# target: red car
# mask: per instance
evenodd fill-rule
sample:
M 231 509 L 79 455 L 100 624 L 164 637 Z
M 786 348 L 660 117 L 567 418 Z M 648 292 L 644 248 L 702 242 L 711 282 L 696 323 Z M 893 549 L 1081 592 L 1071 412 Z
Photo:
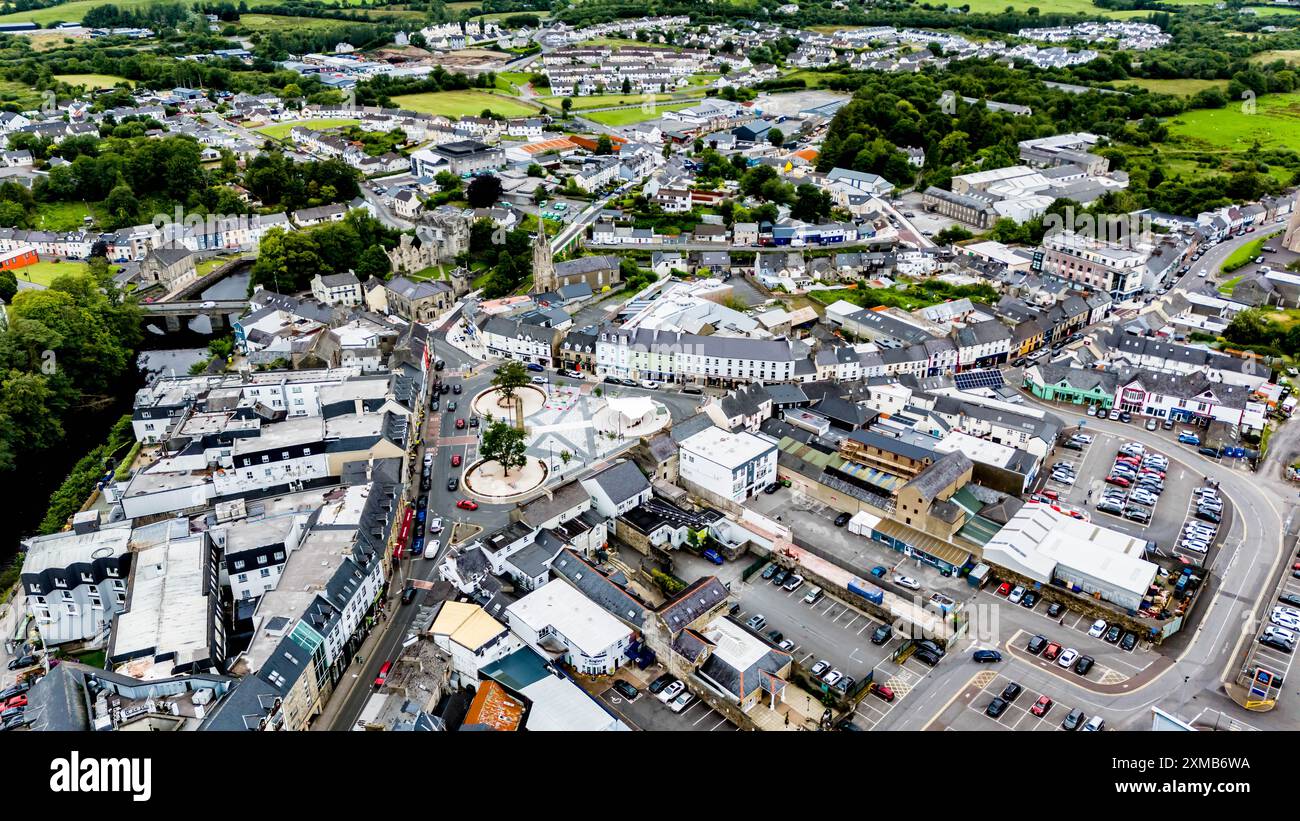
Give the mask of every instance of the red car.
M 998 595 L 1002 595 L 1004 596 L 1008 595 L 1012 587 L 1011 582 L 1003 582 L 996 591 Z
M 1059 496 L 1057 492 L 1049 489 L 1041 491 L 1041 495 L 1049 499 L 1054 500 L 1059 500 Z
M 26 694 L 19 694 L 12 697 L 3 703 L 3 709 L 7 710 L 20 707 L 26 707 L 28 703 L 28 699 Z
M 1106 477 L 1105 482 L 1124 488 L 1128 488 L 1131 484 L 1127 478 L 1111 475 Z
M 466 424 L 464 419 L 457 419 L 455 425 L 456 429 L 464 429 Z
M 461 499 L 463 500 L 458 501 L 456 506 L 460 509 L 473 511 L 478 509 L 478 504 L 471 500 Z
M 871 688 L 871 693 L 884 700 L 887 702 L 891 702 L 894 700 L 895 696 L 894 692 L 887 686 L 883 685 L 873 684 Z
M 1040 718 L 1046 715 L 1053 703 L 1052 699 L 1045 695 L 1040 697 L 1036 703 L 1031 708 L 1031 713 Z
M 385 683 L 386 678 L 392 667 L 392 661 L 386 661 L 381 668 L 374 682 L 374 687 L 377 688 L 381 687 Z
M 457 467 L 461 465 L 462 457 L 458 454 L 453 454 L 451 458 L 451 464 L 453 467 Z
M 1042 658 L 1049 661 L 1055 660 L 1062 650 L 1062 646 L 1058 643 L 1052 642 L 1047 645 L 1042 654 Z

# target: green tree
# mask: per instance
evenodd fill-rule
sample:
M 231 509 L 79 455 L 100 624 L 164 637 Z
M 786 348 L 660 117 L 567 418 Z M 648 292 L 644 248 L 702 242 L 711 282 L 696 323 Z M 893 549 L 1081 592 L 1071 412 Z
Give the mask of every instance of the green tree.
M 17 292 L 17 282 L 15 274 L 9 270 L 0 271 L 0 300 L 7 304 L 11 302 Z
M 389 259 L 382 247 L 376 244 L 369 247 L 361 254 L 356 268 L 356 272 L 359 278 L 377 277 L 385 280 L 391 271 L 391 264 Z
M 785 142 L 785 135 L 779 128 L 771 128 L 768 133 L 768 140 L 770 144 L 777 147 L 781 147 Z
M 492 380 L 492 384 L 501 395 L 498 401 L 499 406 L 513 407 L 513 401 L 516 391 L 530 382 L 527 370 L 521 362 L 511 360 L 496 368 Z
M 484 432 L 479 447 L 479 455 L 486 460 L 496 462 L 501 465 L 504 473 L 508 475 L 512 469 L 523 467 L 526 463 L 526 447 L 524 431 L 516 428 L 503 421 L 494 421 Z

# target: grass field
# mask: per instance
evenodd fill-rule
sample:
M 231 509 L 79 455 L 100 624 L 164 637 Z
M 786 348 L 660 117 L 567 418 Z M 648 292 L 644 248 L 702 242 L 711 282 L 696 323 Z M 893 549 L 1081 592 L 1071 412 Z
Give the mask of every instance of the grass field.
M 57 202 L 53 203 L 39 203 L 36 223 L 34 227 L 39 230 L 52 231 L 70 231 L 84 228 L 84 217 L 93 215 L 92 211 L 84 202 Z
M 1261 255 L 1262 249 L 1266 242 L 1280 233 L 1276 231 L 1260 237 L 1238 248 L 1223 261 L 1221 268 L 1221 272 L 1231 272 L 1240 269 Z
M 624 105 L 638 105 L 650 98 L 636 93 L 628 94 L 612 94 L 581 96 L 575 96 L 571 98 L 572 102 L 571 109 L 574 111 Z M 561 109 L 563 96 L 552 96 L 538 99 L 551 107 L 557 109 Z M 661 103 L 671 100 L 674 95 L 666 94 L 651 95 L 654 103 Z
M 498 115 L 505 117 L 516 117 L 537 114 L 536 108 L 511 99 L 479 91 L 445 91 L 397 96 L 393 98 L 394 105 L 400 108 L 423 113 L 452 117 L 477 116 L 485 109 L 489 109 Z
M 34 22 L 44 26 L 54 22 L 80 21 L 89 9 L 106 4 L 101 0 L 75 0 L 46 8 L 23 12 L 14 12 L 0 16 L 0 23 L 15 22 Z M 114 0 L 113 5 L 124 10 L 145 7 L 158 0 Z M 249 7 L 272 4 L 279 0 L 246 0 Z
M 1278 60 L 1282 60 L 1292 64 L 1300 64 L 1300 50 L 1271 50 L 1258 53 L 1250 57 L 1250 62 L 1255 63 L 1269 63 Z
M 119 83 L 124 82 L 134 86 L 133 82 L 121 77 L 102 74 L 63 74 L 54 76 L 55 80 L 66 83 L 72 86 L 83 86 L 89 89 L 107 89 L 115 87 Z
M 1228 84 L 1226 80 L 1176 79 L 1129 79 L 1131 80 L 1114 81 L 1110 85 L 1118 89 L 1131 84 L 1152 92 L 1180 96 L 1189 96 L 1197 93 L 1207 88 L 1215 87 L 1226 90 Z
M 256 14 L 243 14 L 236 25 L 257 32 L 290 31 L 300 32 L 309 31 L 321 31 L 349 24 L 345 21 L 320 18 Z
M 17 279 L 31 282 L 48 287 L 56 277 L 66 275 L 77 275 L 86 273 L 88 267 L 85 263 L 65 261 L 57 262 L 50 260 L 45 260 L 16 270 L 15 275 Z
M 1256 140 L 1263 147 L 1293 147 L 1300 144 L 1300 93 L 1263 95 L 1256 100 L 1255 114 L 1244 110 L 1242 104 L 1234 102 L 1222 109 L 1198 109 L 1184 113 L 1168 121 L 1170 134 L 1190 142 L 1237 151 L 1249 149 Z
M 696 104 L 691 102 L 682 102 L 665 105 L 656 105 L 652 111 L 645 111 L 639 106 L 634 108 L 595 112 L 584 115 L 586 119 L 609 126 L 622 126 L 659 118 L 665 111 L 676 111 Z
M 1064 14 L 1078 13 L 1122 19 L 1133 17 L 1145 17 L 1153 12 L 1149 10 L 1119 11 L 1111 11 L 1098 7 L 1089 0 L 1057 0 L 1051 3 L 1044 3 L 1039 0 L 964 0 L 959 5 L 969 4 L 971 14 L 1002 14 L 1009 6 L 1020 12 L 1035 6 L 1043 11 Z M 1191 3 L 1212 3 L 1216 0 L 1191 0 Z M 1171 0 L 1176 4 L 1180 4 L 1180 0 Z M 1188 4 L 1188 0 L 1182 0 L 1182 4 Z
M 286 139 L 293 128 L 299 126 L 306 126 L 316 130 L 323 130 L 360 124 L 360 120 L 354 119 L 316 119 L 278 123 L 260 127 L 254 130 L 273 139 Z

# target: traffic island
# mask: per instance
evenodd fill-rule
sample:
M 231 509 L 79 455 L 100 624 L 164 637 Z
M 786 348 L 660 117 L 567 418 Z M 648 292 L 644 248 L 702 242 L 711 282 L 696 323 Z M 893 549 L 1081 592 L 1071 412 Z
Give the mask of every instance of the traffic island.
M 463 484 L 469 493 L 480 500 L 490 503 L 510 503 L 526 497 L 545 484 L 550 471 L 544 461 L 527 455 L 524 466 L 506 473 L 497 461 L 481 460 L 471 465 L 464 475 Z
M 528 385 L 514 389 L 514 402 L 507 401 L 499 389 L 492 388 L 479 393 L 471 401 L 471 409 L 474 414 L 489 420 L 503 420 L 513 424 L 515 412 L 514 405 L 518 405 L 523 419 L 533 415 L 545 406 L 547 398 L 546 392 L 534 386 Z

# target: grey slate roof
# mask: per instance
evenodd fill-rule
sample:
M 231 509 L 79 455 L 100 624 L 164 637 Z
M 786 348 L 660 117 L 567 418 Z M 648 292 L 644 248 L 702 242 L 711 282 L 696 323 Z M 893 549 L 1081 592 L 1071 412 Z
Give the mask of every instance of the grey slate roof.
M 637 629 L 644 629 L 647 609 L 645 605 L 613 582 L 572 550 L 566 548 L 561 551 L 552 564 L 552 571 L 564 579 L 603 609 L 621 621 Z
M 649 482 L 633 461 L 627 460 L 608 467 L 589 477 L 589 481 L 595 481 L 616 506 L 651 488 Z
M 973 468 L 973 463 L 964 453 L 952 452 L 943 456 L 910 481 L 904 486 L 916 489 L 924 500 L 934 500 L 939 493 L 949 486 L 964 472 Z
M 685 628 L 703 614 L 727 599 L 730 592 L 715 576 L 709 576 L 697 580 L 658 608 L 657 613 L 670 632 L 674 634 Z

